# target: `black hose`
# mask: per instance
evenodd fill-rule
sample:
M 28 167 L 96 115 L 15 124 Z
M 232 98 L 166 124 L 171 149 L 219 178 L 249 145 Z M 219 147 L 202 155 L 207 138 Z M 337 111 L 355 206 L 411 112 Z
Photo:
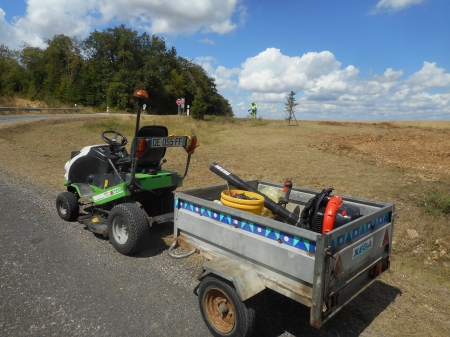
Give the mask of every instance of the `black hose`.
M 183 182 L 183 181 L 186 176 L 187 175 L 190 163 L 191 154 L 188 154 L 186 165 L 185 171 L 181 179 L 181 182 Z

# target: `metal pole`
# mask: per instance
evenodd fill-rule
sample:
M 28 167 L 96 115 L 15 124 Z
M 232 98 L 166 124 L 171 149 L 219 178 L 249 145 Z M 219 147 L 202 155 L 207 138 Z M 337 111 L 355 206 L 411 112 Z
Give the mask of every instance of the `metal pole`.
M 137 103 L 137 113 L 136 124 L 135 133 L 135 137 L 137 137 L 139 128 L 139 123 L 141 110 L 140 105 L 140 101 L 138 98 Z

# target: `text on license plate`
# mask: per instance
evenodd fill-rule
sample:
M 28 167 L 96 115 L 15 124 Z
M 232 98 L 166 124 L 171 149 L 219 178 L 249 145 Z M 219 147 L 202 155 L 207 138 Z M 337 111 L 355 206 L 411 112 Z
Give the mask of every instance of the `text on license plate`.
M 187 137 L 183 136 L 176 136 L 172 137 L 156 137 L 148 138 L 147 141 L 148 146 L 153 147 L 176 147 L 180 146 L 185 147 L 187 143 Z

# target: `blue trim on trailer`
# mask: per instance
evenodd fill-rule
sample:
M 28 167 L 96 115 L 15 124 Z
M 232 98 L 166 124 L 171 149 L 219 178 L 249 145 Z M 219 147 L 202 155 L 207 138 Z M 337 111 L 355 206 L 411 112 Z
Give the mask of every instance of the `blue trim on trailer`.
M 389 213 L 380 216 L 346 233 L 332 240 L 332 249 L 334 249 L 345 244 L 350 241 L 355 239 L 361 236 L 377 227 L 381 226 L 390 222 L 389 217 Z
M 314 254 L 316 251 L 316 242 L 312 241 L 279 231 L 263 225 L 256 223 L 228 214 L 216 211 L 187 202 L 183 200 L 175 199 L 174 202 L 175 208 L 179 209 L 181 208 L 196 214 L 199 214 L 203 216 L 230 226 L 237 226 L 237 228 L 244 230 L 255 235 L 258 235 L 274 241 L 281 240 L 283 243 L 295 248 Z

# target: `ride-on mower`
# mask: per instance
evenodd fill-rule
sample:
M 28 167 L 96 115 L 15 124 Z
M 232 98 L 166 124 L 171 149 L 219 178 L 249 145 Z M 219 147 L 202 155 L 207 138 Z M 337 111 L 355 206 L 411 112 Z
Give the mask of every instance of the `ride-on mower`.
M 80 151 L 72 151 L 71 158 L 65 165 L 65 183 L 67 191 L 59 194 L 56 199 L 56 208 L 60 217 L 67 221 L 77 221 L 87 226 L 90 231 L 108 237 L 116 250 L 123 254 L 128 255 L 138 252 L 143 249 L 148 241 L 150 233 L 149 228 L 154 222 L 161 223 L 172 221 L 174 205 L 173 191 L 180 186 L 188 171 L 191 156 L 198 145 L 196 136 L 170 136 L 166 127 L 152 125 L 139 128 L 139 122 L 142 105 L 149 96 L 144 90 L 136 90 L 133 95 L 137 102 L 137 109 L 135 135 L 131 145 L 130 154 L 126 149 L 127 139 L 122 133 L 112 130 L 105 131 L 100 135 L 107 145 L 86 146 Z M 175 172 L 162 169 L 162 165 L 166 162 L 165 155 L 167 147 L 183 147 L 187 153 L 186 167 L 183 176 Z

